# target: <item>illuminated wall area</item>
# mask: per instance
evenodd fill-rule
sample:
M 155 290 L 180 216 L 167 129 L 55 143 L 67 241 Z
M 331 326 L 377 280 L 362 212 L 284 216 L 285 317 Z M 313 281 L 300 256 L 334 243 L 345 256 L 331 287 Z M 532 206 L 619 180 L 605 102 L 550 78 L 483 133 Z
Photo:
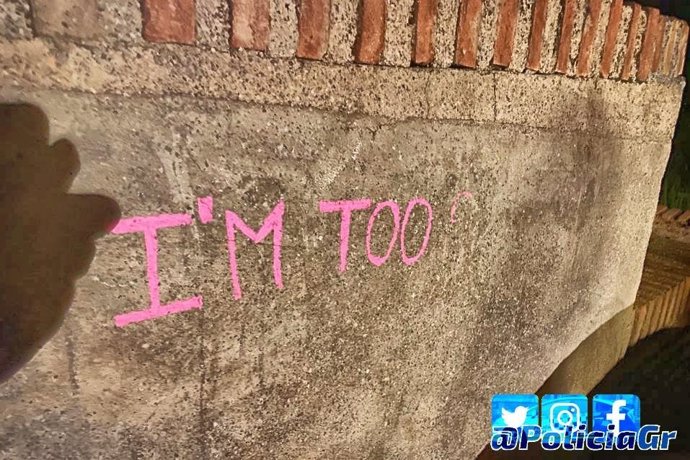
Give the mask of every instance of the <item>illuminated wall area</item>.
M 0 449 L 10 458 L 35 458 L 44 452 L 59 452 L 66 458 L 475 458 L 488 441 L 490 397 L 495 393 L 536 391 L 583 340 L 635 301 L 681 98 L 688 24 L 650 9 L 616 0 L 438 0 L 254 0 L 0 0 L 0 101 L 38 105 L 45 114 L 52 142 L 65 137 L 75 145 L 82 165 L 71 191 L 109 196 L 119 203 L 123 219 L 98 243 L 95 262 L 78 284 L 75 300 L 60 331 L 21 372 L 1 387 Z

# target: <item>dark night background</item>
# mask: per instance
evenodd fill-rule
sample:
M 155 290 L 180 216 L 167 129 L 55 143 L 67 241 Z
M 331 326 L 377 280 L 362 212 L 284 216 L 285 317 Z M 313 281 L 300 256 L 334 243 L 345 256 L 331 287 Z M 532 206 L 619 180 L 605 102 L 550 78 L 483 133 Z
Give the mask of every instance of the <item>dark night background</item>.
M 690 209 L 690 90 L 686 85 L 682 106 L 674 140 L 672 153 L 662 187 L 660 198 L 660 202 L 671 208 Z M 639 3 L 660 8 L 664 14 L 672 15 L 690 21 L 690 0 L 643 0 Z M 690 67 L 686 58 L 685 77 L 690 80 Z

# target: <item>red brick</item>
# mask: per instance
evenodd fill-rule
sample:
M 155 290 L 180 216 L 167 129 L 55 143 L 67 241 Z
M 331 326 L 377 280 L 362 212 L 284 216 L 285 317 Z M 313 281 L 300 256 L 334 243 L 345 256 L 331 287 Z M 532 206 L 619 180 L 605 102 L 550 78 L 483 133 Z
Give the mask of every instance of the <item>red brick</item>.
M 596 35 L 600 19 L 602 7 L 602 0 L 590 0 L 588 11 L 580 43 L 580 47 L 578 53 L 576 68 L 576 75 L 582 77 L 589 76 L 590 72 L 590 62 L 592 46 Z
M 562 22 L 559 46 L 558 50 L 556 67 L 555 71 L 558 73 L 567 73 L 569 60 L 574 23 L 577 4 L 577 0 L 565 0 L 565 2 L 562 13 Z
M 651 334 L 651 328 L 654 316 L 657 309 L 660 298 L 658 297 L 650 301 L 646 306 L 646 310 L 645 320 L 642 327 L 641 334 L 641 339 L 645 338 Z
M 647 81 L 653 69 L 656 53 L 656 49 L 659 38 L 663 31 L 661 27 L 661 19 L 659 10 L 654 8 L 648 8 L 648 21 L 646 30 L 643 39 L 642 48 L 640 53 L 637 76 L 638 81 Z
M 504 67 L 508 67 L 511 63 L 514 46 L 516 28 L 519 9 L 519 5 L 518 0 L 502 0 L 497 25 L 497 35 L 494 49 L 493 64 Z
M 528 49 L 527 68 L 534 71 L 539 71 L 541 67 L 541 54 L 543 43 L 543 38 L 548 12 L 548 0 L 536 0 L 534 6 Z
M 415 64 L 424 65 L 431 64 L 434 59 L 433 33 L 438 9 L 438 0 L 417 0 L 416 4 L 417 6 L 415 15 L 416 19 L 415 30 L 415 40 L 412 60 Z
M 678 296 L 680 292 L 680 285 L 676 285 L 666 292 L 662 305 L 662 309 L 656 326 L 657 330 L 668 328 L 672 322 L 672 314 L 679 300 Z
M 635 316 L 633 329 L 631 334 L 629 346 L 632 346 L 644 337 L 643 332 L 647 319 L 647 309 L 649 304 L 645 304 L 636 307 L 634 311 L 635 311 Z
M 669 209 L 661 215 L 661 219 L 665 220 L 670 222 L 675 221 L 676 218 L 682 215 L 683 211 L 679 209 Z
M 143 19 L 143 35 L 145 39 L 152 42 L 167 43 L 193 44 L 195 40 L 195 9 L 194 0 L 144 0 L 142 5 Z
M 301 58 L 312 59 L 322 59 L 328 48 L 330 17 L 330 0 L 301 0 L 299 11 L 298 27 L 299 31 L 298 41 L 296 55 Z
M 683 21 L 681 36 L 680 41 L 678 44 L 677 52 L 678 54 L 675 59 L 675 68 L 672 76 L 679 76 L 683 74 L 685 69 L 685 61 L 687 49 L 688 41 L 688 37 L 690 30 L 690 28 L 687 23 Z
M 482 0 L 462 0 L 459 10 L 458 17 L 458 22 L 456 30 L 456 46 L 454 63 L 458 65 L 470 68 L 476 68 L 477 62 L 479 26 L 481 20 Z
M 609 17 L 601 59 L 600 68 L 600 73 L 602 77 L 607 78 L 610 74 L 615 51 L 618 34 L 620 30 L 623 8 L 623 0 L 613 0 L 610 11 Z
M 684 212 L 677 218 L 677 222 L 682 226 L 690 226 L 690 210 L 688 210 Z
M 632 6 L 633 10 L 629 27 L 623 66 L 621 73 L 621 79 L 625 81 L 631 78 L 633 64 L 635 57 L 636 38 L 639 30 L 641 19 L 641 5 L 634 3 Z
M 656 73 L 660 68 L 662 52 L 663 44 L 668 22 L 669 22 L 665 16 L 659 16 L 658 29 L 657 33 L 655 37 L 656 39 L 654 43 L 654 53 L 652 63 L 652 73 Z
M 231 47 L 248 49 L 261 51 L 265 51 L 268 47 L 270 28 L 270 13 L 269 0 L 233 0 L 231 3 Z
M 358 33 L 355 45 L 354 53 L 355 61 L 359 63 L 372 64 L 378 64 L 381 60 L 385 43 L 386 18 L 387 12 L 386 0 L 361 0 L 359 12 L 359 18 Z
M 661 57 L 658 72 L 665 76 L 673 76 L 674 63 L 673 60 L 675 52 L 680 36 L 680 31 L 679 22 L 674 20 L 667 20 L 665 33 L 668 37 L 661 52 Z

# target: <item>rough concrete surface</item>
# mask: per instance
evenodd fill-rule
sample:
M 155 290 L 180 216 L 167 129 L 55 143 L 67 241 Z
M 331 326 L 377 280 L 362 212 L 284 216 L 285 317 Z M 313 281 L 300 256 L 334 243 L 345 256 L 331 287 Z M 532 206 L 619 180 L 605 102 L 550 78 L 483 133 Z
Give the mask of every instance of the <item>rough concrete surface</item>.
M 32 37 L 33 33 L 31 26 L 30 7 L 28 3 L 20 0 L 15 1 L 6 1 L 0 4 L 0 24 L 3 30 L 3 35 L 13 38 L 22 38 L 27 39 Z
M 532 15 L 535 5 L 531 2 L 521 1 L 519 4 L 519 11 L 514 41 L 515 47 L 509 69 L 521 72 L 525 69 L 527 60 L 529 37 L 532 20 Z
M 83 281 L 66 326 L 74 347 L 71 376 L 53 369 L 59 356 L 45 349 L 24 373 L 4 388 L 6 453 L 20 458 L 54 450 L 62 440 L 59 433 L 87 429 L 99 434 L 68 446 L 71 458 L 120 455 L 116 447 L 148 456 L 193 455 L 226 456 L 331 457 L 341 452 L 358 457 L 377 451 L 386 454 L 469 458 L 482 444 L 472 435 L 486 428 L 489 396 L 495 392 L 535 389 L 558 363 L 608 315 L 632 303 L 649 228 L 626 224 L 652 212 L 668 145 L 504 126 L 415 121 L 398 122 L 301 110 L 179 98 L 151 99 L 5 90 L 2 97 L 40 103 L 53 121 L 53 137 L 68 136 L 81 151 L 83 167 L 75 188 L 115 197 L 127 217 L 190 210 L 195 196 L 214 195 L 218 209 L 234 209 L 255 226 L 281 196 L 287 203 L 284 246 L 284 291 L 276 290 L 266 265 L 271 247 L 241 245 L 240 264 L 246 298 L 231 300 L 222 222 L 190 228 L 160 232 L 161 296 L 169 300 L 203 294 L 204 309 L 116 329 L 111 317 L 148 304 L 141 236 L 111 236 L 100 245 L 95 265 Z M 317 200 L 367 197 L 405 201 L 418 195 L 429 199 L 437 213 L 429 252 L 416 266 L 404 267 L 397 257 L 378 269 L 367 262 L 362 249 L 366 216 L 355 215 L 349 271 L 337 273 L 337 219 L 317 213 Z M 45 371 L 75 382 L 65 404 L 26 404 L 53 381 L 40 378 Z M 475 198 L 456 225 L 450 224 L 450 205 L 457 191 L 470 190 Z M 20 429 L 38 419 L 56 436 L 31 437 Z
M 294 57 L 298 38 L 298 29 L 297 2 L 281 0 L 271 0 L 270 6 L 271 10 L 271 26 L 272 30 L 269 40 L 269 50 L 272 56 L 289 57 Z
M 617 314 L 581 343 L 569 357 L 563 361 L 536 394 L 608 394 L 622 392 L 638 395 L 644 403 L 643 419 L 679 432 L 670 447 L 671 454 L 664 453 L 656 457 L 667 459 L 681 459 L 687 457 L 688 437 L 681 428 L 685 420 L 684 411 L 676 408 L 685 403 L 687 396 L 685 389 L 688 379 L 686 375 L 690 284 L 690 245 L 681 236 L 690 234 L 676 225 L 669 226 L 657 218 L 647 251 L 641 283 L 634 305 Z M 575 459 L 610 458 L 605 452 L 584 451 L 577 454 L 572 452 L 552 453 L 538 447 L 522 452 L 493 452 L 488 445 L 476 460 L 523 459 L 535 460 L 559 458 Z M 659 327 L 650 329 L 648 337 L 639 337 L 639 323 L 650 323 L 650 318 L 655 323 L 660 321 Z M 640 315 L 644 308 L 655 310 L 662 315 Z M 642 453 L 628 458 L 656 458 Z M 664 318 L 663 313 L 674 314 Z
M 562 10 L 562 2 L 559 0 L 548 0 L 547 12 L 547 16 L 544 33 L 544 38 L 541 53 L 541 71 L 545 73 L 550 73 L 554 71 L 556 64 L 556 60 L 559 40 L 560 26 L 559 18 L 561 18 Z
M 395 2 L 391 2 L 388 6 L 386 25 L 386 40 L 383 59 L 384 64 L 391 65 L 405 66 L 409 65 L 412 59 L 412 54 L 413 30 L 411 18 L 413 14 L 415 1 L 411 0 L 400 0 Z
M 88 40 L 96 37 L 101 33 L 99 15 L 96 0 L 68 0 L 57 2 L 50 0 L 33 0 L 31 5 L 33 9 L 33 23 L 37 34 L 44 35 L 66 36 L 71 38 Z
M 627 350 L 633 325 L 635 313 L 633 308 L 629 307 L 610 319 L 579 345 L 577 349 L 565 360 L 559 366 L 540 389 L 540 394 L 588 394 L 624 356 Z
M 458 9 L 460 5 L 460 0 L 438 0 L 436 24 L 434 28 L 433 41 L 435 49 L 435 56 L 434 65 L 442 67 L 448 67 L 453 64 L 454 48 L 454 44 L 456 41 L 456 30 L 458 19 Z
M 357 31 L 358 5 L 358 0 L 331 0 L 330 13 L 330 22 L 328 50 L 324 58 L 328 61 L 339 63 L 347 62 L 351 62 L 353 57 L 353 48 L 356 38 Z
M 141 234 L 110 235 L 99 242 L 95 263 L 79 284 L 77 297 L 60 332 L 21 373 L 0 388 L 0 457 L 9 458 L 474 458 L 488 438 L 490 395 L 499 392 L 533 392 L 590 333 L 634 302 L 680 100 L 682 82 L 637 84 L 491 71 L 347 65 L 354 41 L 356 1 L 333 1 L 327 62 L 308 62 L 241 51 L 223 52 L 189 46 L 165 45 L 85 47 L 69 41 L 1 39 L 0 44 L 0 101 L 26 101 L 42 107 L 49 117 L 52 138 L 70 138 L 80 154 L 82 166 L 73 191 L 103 194 L 118 201 L 124 218 L 190 212 L 192 225 L 158 231 L 160 292 L 163 303 L 203 296 L 203 308 L 116 328 L 114 316 L 148 307 L 144 240 Z M 281 199 L 286 204 L 281 249 L 283 290 L 276 287 L 271 236 L 257 246 L 237 232 L 237 264 L 243 297 L 234 298 L 224 211 L 235 211 L 254 231 Z M 404 217 L 409 199 L 426 198 L 434 211 L 427 250 L 412 266 L 403 263 L 398 234 L 388 261 L 377 267 L 366 254 L 368 224 L 373 255 L 385 255 L 397 217 L 387 208 L 371 220 L 376 202 L 396 201 L 408 253 L 423 245 L 426 217 L 421 206 Z M 352 213 L 347 270 L 339 273 L 340 215 L 319 212 L 319 200 L 372 199 L 370 209 Z M 434 44 L 456 43 L 452 1 L 441 2 Z M 195 198 L 214 197 L 213 220 L 204 224 Z M 452 62 L 452 47 L 436 49 L 438 62 Z M 485 25 L 495 22 L 493 6 L 483 12 Z M 205 14 L 199 34 L 212 37 Z M 487 66 L 493 48 L 479 48 Z
M 100 39 L 105 40 L 114 44 L 123 44 L 127 45 L 136 44 L 140 44 L 143 42 L 142 31 L 142 16 L 140 0 L 97 0 L 97 4 L 103 35 Z M 203 0 L 199 0 L 196 4 L 203 4 Z
M 197 28 L 197 40 L 200 45 L 222 50 L 227 48 L 230 41 L 230 11 L 229 2 L 222 0 L 196 0 Z

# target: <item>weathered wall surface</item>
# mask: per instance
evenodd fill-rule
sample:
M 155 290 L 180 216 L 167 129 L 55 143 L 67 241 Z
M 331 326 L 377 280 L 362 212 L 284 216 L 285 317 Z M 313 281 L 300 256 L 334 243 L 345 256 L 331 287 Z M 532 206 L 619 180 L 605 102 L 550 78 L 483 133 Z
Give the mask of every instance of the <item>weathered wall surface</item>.
M 572 1 L 565 25 L 553 24 L 551 2 L 533 2 L 511 12 L 490 2 L 443 3 L 421 15 L 405 2 L 369 6 L 369 17 L 353 2 L 301 2 L 311 16 L 299 18 L 281 2 L 235 2 L 230 31 L 222 2 L 146 2 L 143 22 L 136 2 L 68 2 L 1 3 L 3 14 L 18 22 L 0 42 L 1 100 L 36 103 L 48 113 L 54 140 L 65 136 L 77 145 L 83 165 L 73 190 L 102 193 L 119 201 L 125 220 L 118 232 L 101 241 L 93 268 L 80 282 L 77 297 L 63 328 L 27 368 L 1 388 L 0 456 L 10 458 L 474 458 L 488 438 L 490 395 L 499 392 L 533 392 L 585 337 L 634 301 L 680 99 L 679 68 L 688 27 L 633 6 L 602 2 L 609 18 L 620 5 L 620 23 L 592 17 Z M 120 316 L 151 305 L 144 238 L 131 217 L 160 216 L 172 227 L 157 230 L 160 303 L 185 302 L 171 315 Z M 367 209 L 352 212 L 346 270 L 341 271 L 341 213 L 327 213 L 322 201 L 371 200 Z M 282 202 L 284 213 L 267 221 L 266 236 L 231 229 L 236 215 L 255 231 Z M 58 18 L 72 7 L 93 19 L 87 29 Z M 432 216 L 419 204 L 405 218 L 408 202 L 416 198 L 428 201 Z M 371 218 L 377 203 L 393 200 L 377 218 Z M 198 206 L 197 199 L 211 196 L 214 207 Z M 615 73 L 604 68 L 609 47 Z M 428 67 L 407 67 L 410 61 L 432 64 Z M 253 246 L 245 234 L 265 240 Z M 282 241 L 273 241 L 281 222 Z M 230 44 L 260 51 L 230 49 Z

